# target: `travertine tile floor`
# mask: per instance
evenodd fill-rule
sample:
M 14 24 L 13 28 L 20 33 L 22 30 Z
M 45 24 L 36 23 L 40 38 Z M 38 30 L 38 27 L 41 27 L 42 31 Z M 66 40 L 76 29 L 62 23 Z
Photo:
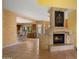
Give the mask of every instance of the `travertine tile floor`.
M 47 50 L 39 50 L 39 43 L 38 45 L 39 40 L 37 39 L 29 39 L 27 40 L 23 42 L 23 41 L 20 43 L 16 45 L 6 48 L 3 49 L 3 59 L 77 59 L 76 56 L 76 50 L 67 51 L 57 52 L 52 52 L 52 53 Z

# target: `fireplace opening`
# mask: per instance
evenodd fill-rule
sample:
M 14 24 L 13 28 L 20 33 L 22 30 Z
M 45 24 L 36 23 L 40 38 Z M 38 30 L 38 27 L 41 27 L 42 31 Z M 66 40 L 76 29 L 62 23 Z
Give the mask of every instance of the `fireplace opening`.
M 53 34 L 53 43 L 56 44 L 64 44 L 65 35 L 63 34 Z

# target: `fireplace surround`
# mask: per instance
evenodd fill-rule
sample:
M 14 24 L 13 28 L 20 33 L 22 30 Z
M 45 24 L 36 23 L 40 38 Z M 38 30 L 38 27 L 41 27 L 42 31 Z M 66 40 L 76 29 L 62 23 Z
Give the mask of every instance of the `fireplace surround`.
M 73 38 L 72 34 L 73 36 L 72 31 L 67 27 L 69 26 L 65 26 L 69 24 L 67 23 L 69 19 L 66 19 L 66 14 L 70 14 L 66 12 L 69 11 L 68 9 L 60 8 L 51 7 L 48 12 L 49 14 L 50 22 L 50 26 L 45 32 L 47 33 L 43 34 L 45 35 L 41 37 L 44 39 L 40 39 L 40 43 L 41 41 L 40 46 L 42 49 L 49 49 L 50 51 L 54 51 L 65 50 L 73 48 Z M 57 17 L 57 18 L 56 19 L 56 17 Z
M 50 26 L 51 28 L 50 28 L 50 31 L 49 33 L 51 38 L 50 38 L 48 45 L 61 44 L 63 45 L 63 44 L 72 44 L 71 39 L 70 40 L 72 34 L 70 34 L 71 32 L 69 31 L 68 27 L 65 27 L 65 21 L 67 20 L 65 18 L 67 17 L 65 15 L 67 11 L 67 9 L 64 9 L 64 8 L 55 8 L 55 7 L 51 7 L 48 12 L 49 12 L 50 15 Z M 69 33 L 69 34 L 68 34 Z

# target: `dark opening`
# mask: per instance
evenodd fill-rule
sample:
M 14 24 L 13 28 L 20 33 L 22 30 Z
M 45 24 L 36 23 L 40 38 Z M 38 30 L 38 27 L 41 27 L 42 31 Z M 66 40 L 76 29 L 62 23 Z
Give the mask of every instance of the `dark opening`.
M 64 44 L 65 35 L 63 34 L 53 34 L 53 43 L 56 44 L 60 44 L 58 43 L 63 44 Z
M 55 11 L 55 26 L 58 27 L 63 27 L 64 25 L 64 12 L 59 11 Z

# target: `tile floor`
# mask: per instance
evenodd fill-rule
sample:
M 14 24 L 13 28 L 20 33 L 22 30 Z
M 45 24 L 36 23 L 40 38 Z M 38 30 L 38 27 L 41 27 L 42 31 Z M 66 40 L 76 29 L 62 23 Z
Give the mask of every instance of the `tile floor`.
M 3 49 L 3 59 L 77 59 L 76 56 L 76 50 L 67 51 L 57 52 L 52 52 L 52 53 L 47 50 L 39 50 L 39 40 L 37 39 L 28 39 L 25 41 L 23 41 L 16 45 L 9 47 Z

